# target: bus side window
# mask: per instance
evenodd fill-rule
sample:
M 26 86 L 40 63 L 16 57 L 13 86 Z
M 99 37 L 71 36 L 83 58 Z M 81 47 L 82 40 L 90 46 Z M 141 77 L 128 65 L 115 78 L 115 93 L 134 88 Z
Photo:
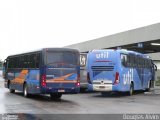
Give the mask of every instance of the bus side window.
M 144 58 L 142 58 L 141 61 L 142 68 L 144 68 Z
M 29 69 L 31 65 L 30 56 L 30 55 L 27 55 L 27 59 L 28 67 Z
M 121 62 L 124 67 L 127 67 L 127 55 L 123 54 L 121 54 Z
M 146 68 L 149 68 L 149 63 L 147 59 L 146 62 Z
M 126 66 L 130 67 L 134 67 L 134 59 L 133 55 L 127 55 L 128 59 L 127 57 L 127 63 L 128 65 Z
M 8 63 L 8 68 L 11 68 L 11 58 L 9 58 Z
M 37 54 L 33 54 L 34 56 L 34 62 L 33 60 L 34 65 L 33 68 L 37 68 L 36 65 L 37 58 Z
M 14 63 L 13 58 L 10 58 L 9 61 L 9 68 L 13 68 Z
M 35 60 L 36 64 L 36 68 L 39 68 L 40 58 L 40 53 L 37 53 L 36 56 L 36 62 Z
M 15 57 L 15 64 L 14 68 L 18 68 L 18 59 L 19 58 Z
M 27 68 L 28 67 L 27 56 L 28 55 L 24 55 L 24 68 Z
M 145 68 L 145 59 L 143 59 L 143 68 Z
M 142 58 L 138 57 L 138 68 L 141 68 L 141 59 Z
M 146 65 L 147 63 L 146 68 L 149 68 L 150 67 L 149 62 L 149 60 L 146 60 Z
M 137 67 L 137 63 L 136 56 L 133 56 L 133 67 L 136 68 Z
M 130 65 L 130 55 L 127 55 L 127 59 L 126 64 L 127 67 L 130 67 L 131 63 Z
M 21 56 L 20 59 L 20 68 L 24 68 L 24 56 Z

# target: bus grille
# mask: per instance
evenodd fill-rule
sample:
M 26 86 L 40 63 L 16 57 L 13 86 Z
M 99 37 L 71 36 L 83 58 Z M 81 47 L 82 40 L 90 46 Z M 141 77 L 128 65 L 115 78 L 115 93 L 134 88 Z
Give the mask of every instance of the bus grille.
M 114 66 L 93 66 L 90 68 L 94 71 L 113 71 L 114 70 Z

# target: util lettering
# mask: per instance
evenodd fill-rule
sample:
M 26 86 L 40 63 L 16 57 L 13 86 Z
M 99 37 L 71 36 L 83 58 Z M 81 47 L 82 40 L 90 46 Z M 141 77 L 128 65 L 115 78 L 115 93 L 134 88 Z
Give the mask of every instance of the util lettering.
M 102 53 L 96 54 L 96 58 L 98 59 L 103 58 L 108 58 L 108 52 L 104 52 L 106 53 Z

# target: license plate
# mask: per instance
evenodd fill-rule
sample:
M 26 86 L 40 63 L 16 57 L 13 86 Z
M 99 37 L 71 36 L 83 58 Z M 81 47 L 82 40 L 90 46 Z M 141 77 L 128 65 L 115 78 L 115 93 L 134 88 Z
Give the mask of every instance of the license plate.
M 112 86 L 106 86 L 106 88 L 104 89 L 108 90 L 112 90 Z
M 103 88 L 104 90 L 105 86 L 99 86 L 99 88 Z
M 65 90 L 58 90 L 58 92 L 65 92 Z

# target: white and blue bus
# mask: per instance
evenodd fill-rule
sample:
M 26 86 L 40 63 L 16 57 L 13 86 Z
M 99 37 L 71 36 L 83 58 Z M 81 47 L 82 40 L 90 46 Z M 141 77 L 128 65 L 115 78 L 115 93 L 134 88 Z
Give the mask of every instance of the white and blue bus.
M 94 50 L 89 52 L 88 55 L 87 63 L 88 81 L 88 89 L 91 90 L 95 91 L 99 91 L 103 94 L 102 95 L 108 92 L 114 91 L 121 92 L 128 92 L 131 96 L 135 90 L 149 90 L 154 80 L 155 72 L 153 61 L 148 56 L 137 52 L 125 50 L 117 50 L 107 49 L 105 50 Z
M 28 97 L 28 95 L 33 94 L 50 94 L 51 98 L 61 98 L 62 94 L 77 93 L 79 92 L 80 88 L 80 70 L 79 57 L 79 53 L 78 51 L 74 49 L 62 48 L 46 48 L 39 50 L 20 54 L 12 55 L 7 57 L 4 63 L 4 71 L 5 87 L 9 89 L 11 93 L 15 93 L 15 90 L 21 91 L 23 92 L 25 97 Z

